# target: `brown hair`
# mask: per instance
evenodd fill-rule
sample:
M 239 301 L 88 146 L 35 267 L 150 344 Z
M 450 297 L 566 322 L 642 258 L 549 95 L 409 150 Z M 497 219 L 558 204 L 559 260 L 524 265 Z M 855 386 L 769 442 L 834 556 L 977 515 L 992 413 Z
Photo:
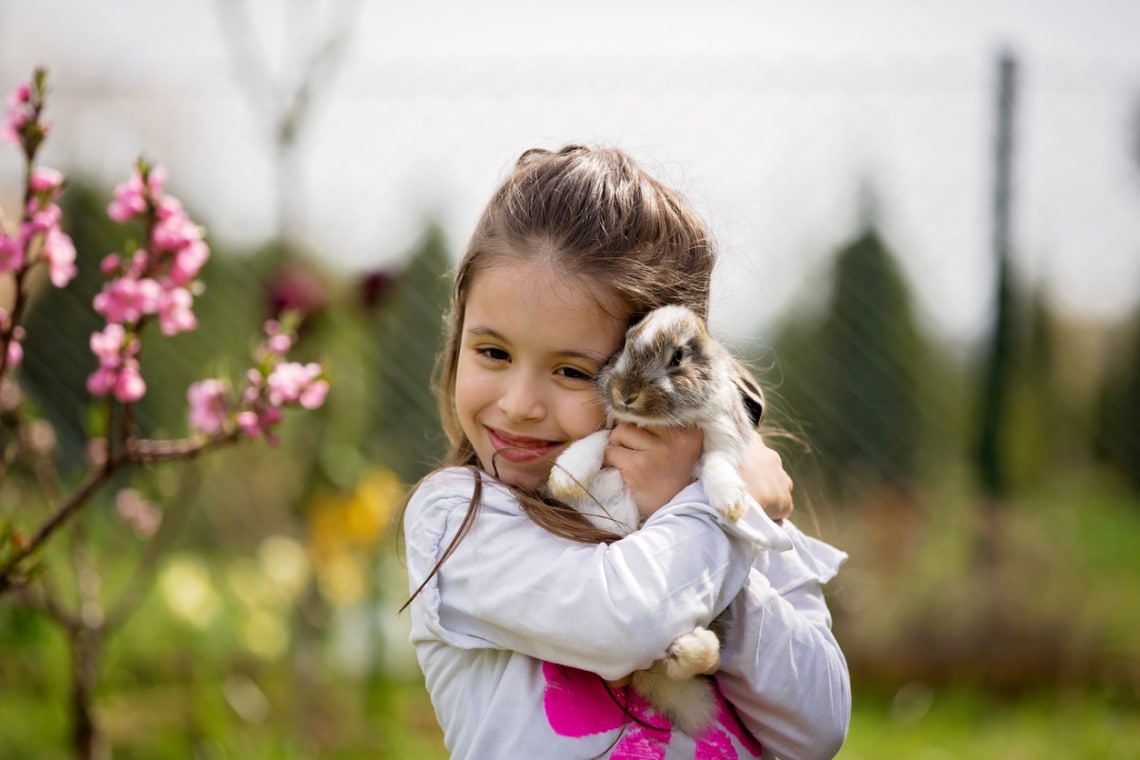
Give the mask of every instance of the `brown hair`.
M 599 283 L 613 292 L 628 310 L 621 317 L 631 325 L 653 309 L 668 304 L 684 304 L 707 319 L 711 276 L 715 260 L 714 244 L 705 225 L 679 193 L 655 179 L 618 148 L 569 145 L 558 151 L 534 149 L 524 152 L 484 209 L 456 271 L 449 310 L 445 317 L 445 343 L 436 365 L 435 386 L 443 428 L 450 446 L 444 465 L 471 467 L 481 479 L 474 449 L 462 431 L 454 404 L 456 374 L 468 291 L 478 272 L 505 258 L 546 257 L 569 277 Z M 615 539 L 614 535 L 591 526 L 577 511 L 541 495 L 517 490 L 522 508 L 537 524 L 558 535 L 587 543 Z M 458 534 L 441 559 L 446 559 L 473 523 L 482 490 L 478 485 Z

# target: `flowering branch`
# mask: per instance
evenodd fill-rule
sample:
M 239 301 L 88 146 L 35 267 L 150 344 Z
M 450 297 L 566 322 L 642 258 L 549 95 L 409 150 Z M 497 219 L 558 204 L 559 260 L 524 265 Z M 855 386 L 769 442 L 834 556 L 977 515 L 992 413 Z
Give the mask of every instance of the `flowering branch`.
M 140 159 L 129 179 L 116 187 L 107 214 L 115 222 L 143 221 L 145 245 L 130 251 L 106 255 L 99 266 L 107 281 L 92 303 L 95 311 L 105 319 L 105 327 L 91 335 L 90 347 L 99 363 L 85 383 L 92 396 L 107 398 L 101 453 L 92 470 L 73 492 L 59 500 L 49 517 L 27 538 L 15 528 L 0 534 L 0 593 L 27 583 L 29 561 L 60 527 L 72 519 L 114 472 L 135 465 L 192 459 L 203 453 L 253 437 L 263 437 L 272 445 L 277 442 L 275 430 L 288 406 L 316 409 L 323 404 L 330 385 L 320 364 L 287 361 L 287 353 L 296 341 L 294 318 L 289 315 L 265 323 L 265 336 L 254 352 L 254 364 L 237 390 L 222 378 L 194 382 L 188 390 L 190 437 L 173 440 L 155 440 L 138 437 L 133 427 L 133 407 L 148 391 L 139 364 L 145 326 L 156 322 L 162 335 L 171 336 L 198 328 L 193 299 L 205 289 L 197 277 L 210 255 L 202 229 L 192 221 L 179 200 L 166 192 L 166 172 Z M 25 333 L 20 321 L 26 300 L 27 274 L 35 265 L 46 263 L 53 287 L 65 288 L 76 275 L 74 243 L 59 227 L 61 213 L 57 202 L 65 183 L 63 175 L 54 169 L 34 167 L 35 156 L 50 128 L 42 121 L 46 74 L 38 69 L 30 83 L 20 86 L 10 98 L 0 137 L 21 147 L 26 161 L 24 204 L 18 232 L 11 236 L 0 227 L 0 275 L 11 274 L 16 286 L 11 313 L 0 307 L 0 391 L 4 389 L 5 377 L 22 362 Z M 5 451 L 0 465 L 6 470 L 14 460 L 21 442 L 17 436 L 15 453 Z M 126 515 L 140 519 L 137 506 L 129 507 Z
M 59 227 L 61 212 L 56 202 L 63 188 L 63 176 L 56 169 L 34 169 L 34 159 L 50 128 L 41 118 L 44 105 L 46 73 L 37 68 L 31 81 L 18 87 L 9 98 L 4 121 L 0 126 L 0 140 L 18 144 L 22 149 L 26 163 L 24 197 L 18 232 L 11 237 L 0 228 L 0 274 L 12 273 L 15 280 L 15 293 L 11 313 L 0 307 L 0 381 L 5 372 L 22 361 L 23 354 L 21 342 L 24 336 L 20 321 L 26 300 L 25 278 L 33 265 L 46 261 L 50 267 L 51 281 L 57 287 L 65 287 L 75 275 L 75 250 L 71 240 Z

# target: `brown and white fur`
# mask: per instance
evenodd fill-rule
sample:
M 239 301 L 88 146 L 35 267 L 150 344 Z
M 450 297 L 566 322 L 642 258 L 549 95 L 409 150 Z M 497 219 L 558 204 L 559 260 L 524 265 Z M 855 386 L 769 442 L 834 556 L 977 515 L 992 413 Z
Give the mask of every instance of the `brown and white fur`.
M 571 444 L 556 461 L 547 484 L 552 494 L 582 512 L 594 525 L 625 536 L 639 527 L 641 518 L 618 470 L 602 467 L 610 427 L 619 420 L 652 427 L 695 426 L 703 431 L 703 448 L 693 474 L 702 481 L 708 501 L 729 521 L 738 521 L 748 509 L 747 489 L 739 473 L 750 438 L 764 412 L 763 392 L 752 376 L 725 347 L 710 336 L 703 320 L 689 309 L 676 305 L 657 308 L 628 330 L 622 347 L 605 365 L 596 379 L 609 422 L 606 428 Z M 684 732 L 695 737 L 710 723 L 716 708 L 708 675 L 719 669 L 719 637 L 711 630 L 699 626 L 673 640 L 662 660 L 630 676 L 633 688 Z M 761 511 L 757 526 L 764 549 L 785 549 L 791 545 L 787 534 Z M 714 629 L 725 622 L 720 618 L 709 626 Z

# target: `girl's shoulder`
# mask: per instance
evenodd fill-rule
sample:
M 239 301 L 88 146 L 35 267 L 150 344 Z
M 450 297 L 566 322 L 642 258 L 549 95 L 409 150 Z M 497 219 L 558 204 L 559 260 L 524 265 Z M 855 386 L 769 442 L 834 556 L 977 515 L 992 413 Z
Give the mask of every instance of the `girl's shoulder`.
M 491 477 L 472 468 L 459 466 L 440 469 L 428 475 L 416 485 L 408 500 L 408 513 L 420 513 L 430 510 L 450 511 L 457 506 L 466 509 L 475 495 L 477 479 L 481 482 L 479 497 L 480 507 L 498 510 L 518 511 L 517 502 L 506 487 Z

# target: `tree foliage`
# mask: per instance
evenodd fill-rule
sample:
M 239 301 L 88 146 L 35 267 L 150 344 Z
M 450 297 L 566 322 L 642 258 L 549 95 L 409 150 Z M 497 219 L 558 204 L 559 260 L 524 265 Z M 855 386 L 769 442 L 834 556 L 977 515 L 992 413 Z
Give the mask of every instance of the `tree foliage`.
M 919 442 L 919 370 L 925 348 L 915 321 L 908 286 L 876 226 L 867 224 L 862 232 L 836 252 L 830 301 L 819 323 L 785 327 L 776 344 L 785 380 L 780 393 L 788 400 L 790 417 L 799 421 L 833 486 L 853 477 L 871 486 L 876 484 L 906 487 L 914 482 Z

